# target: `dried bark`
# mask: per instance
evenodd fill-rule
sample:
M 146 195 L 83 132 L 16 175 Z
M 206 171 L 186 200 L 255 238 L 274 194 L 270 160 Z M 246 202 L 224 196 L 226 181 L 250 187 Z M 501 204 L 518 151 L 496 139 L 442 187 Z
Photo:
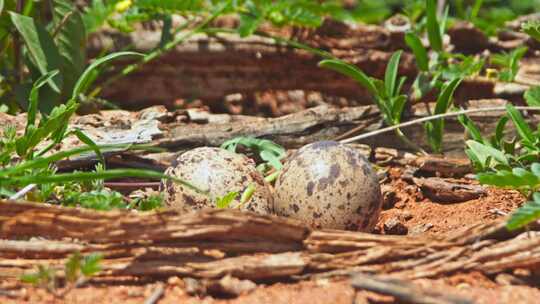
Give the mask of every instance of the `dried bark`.
M 138 71 L 104 88 L 103 97 L 117 101 L 134 108 L 156 104 L 172 106 L 177 99 L 202 99 L 213 108 L 220 109 L 226 95 L 241 93 L 249 103 L 254 101 L 256 93 L 276 90 L 281 91 L 301 90 L 318 92 L 331 96 L 338 96 L 353 99 L 360 104 L 369 104 L 371 99 L 367 91 L 354 81 L 335 72 L 316 67 L 321 58 L 309 52 L 292 48 L 268 38 L 257 36 L 241 38 L 233 34 L 217 34 L 210 36 L 200 34 L 179 45 Z M 389 58 L 396 49 L 407 49 L 402 37 L 407 29 L 407 21 L 389 19 L 384 26 L 348 25 L 327 21 L 319 29 L 306 31 L 288 28 L 278 32 L 274 29 L 264 29 L 281 37 L 293 39 L 328 52 L 334 56 L 354 64 L 371 76 L 382 78 Z M 536 46 L 525 34 L 512 31 L 502 32 L 498 38 L 489 39 L 480 31 L 470 24 L 462 22 L 449 29 L 450 42 L 456 51 L 472 54 L 480 54 L 487 49 L 493 52 L 506 51 L 526 43 L 533 51 Z M 102 50 L 122 50 L 128 47 L 141 52 L 151 51 L 160 43 L 160 30 L 139 29 L 127 35 L 111 31 L 102 31 L 89 40 L 89 52 L 95 54 Z M 496 97 L 494 82 L 481 80 L 467 79 L 455 95 L 462 100 Z M 417 72 L 412 53 L 404 52 L 400 65 L 400 74 L 408 76 L 410 83 Z M 118 69 L 129 62 L 121 61 L 114 63 Z
M 521 268 L 537 267 L 540 263 L 540 233 L 530 232 L 526 238 L 503 232 L 503 221 L 469 228 L 445 239 L 441 238 L 388 236 L 346 231 L 313 231 L 297 221 L 271 216 L 264 216 L 230 210 L 209 210 L 197 213 L 179 214 L 173 210 L 154 213 L 136 213 L 124 211 L 101 212 L 36 204 L 2 201 L 0 205 L 0 249 L 0 273 L 5 277 L 14 277 L 40 264 L 60 265 L 70 252 L 100 252 L 104 256 L 102 276 L 111 277 L 134 276 L 144 278 L 155 278 L 178 275 L 201 279 L 218 280 L 229 275 L 240 280 L 299 279 L 326 274 L 332 276 L 348 276 L 359 271 L 366 271 L 401 279 L 411 279 L 441 277 L 459 271 L 477 271 L 490 274 Z M 30 237 L 39 237 L 41 241 L 29 240 Z

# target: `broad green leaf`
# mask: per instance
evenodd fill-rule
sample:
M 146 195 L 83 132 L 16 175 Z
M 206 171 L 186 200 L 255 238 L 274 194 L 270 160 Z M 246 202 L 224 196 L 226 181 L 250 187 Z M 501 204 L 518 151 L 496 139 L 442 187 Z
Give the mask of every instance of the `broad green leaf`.
M 508 230 L 512 231 L 518 229 L 527 225 L 540 218 L 540 193 L 536 192 L 533 195 L 533 201 L 528 202 L 523 206 L 518 209 L 513 213 L 508 221 L 506 226 Z
M 0 16 L 2 14 L 4 7 L 4 0 L 0 0 Z
M 492 167 L 487 161 L 491 159 L 497 163 L 495 165 L 499 164 L 508 165 L 508 160 L 504 154 L 504 153 L 494 148 L 476 141 L 472 140 L 467 140 L 466 144 L 470 149 L 476 156 L 476 157 L 483 166 Z
M 349 77 L 355 80 L 372 94 L 375 96 L 378 94 L 373 80 L 362 71 L 355 66 L 347 63 L 343 61 L 334 59 L 328 59 L 322 61 L 317 64 L 321 67 L 331 69 Z
M 509 116 L 515 126 L 517 131 L 524 143 L 530 146 L 534 145 L 535 141 L 535 137 L 532 131 L 523 117 L 517 109 L 511 104 L 507 104 L 506 109 Z
M 405 34 L 405 42 L 413 52 L 419 70 L 424 71 L 429 71 L 429 60 L 428 53 L 426 49 L 423 45 L 421 41 L 416 34 L 410 32 Z
M 540 177 L 540 163 L 533 163 L 531 166 L 531 172 L 537 176 L 539 179 Z
M 524 98 L 526 102 L 529 106 L 536 106 L 536 107 L 540 106 L 540 86 L 536 86 L 528 89 L 524 94 Z
M 84 93 L 88 89 L 91 84 L 91 80 L 96 78 L 93 75 L 93 71 L 103 64 L 116 58 L 126 56 L 139 56 L 143 57 L 145 55 L 135 52 L 123 51 L 125 52 L 118 52 L 107 55 L 96 60 L 86 68 L 86 69 L 79 78 L 77 82 L 74 87 L 72 95 L 72 99 L 76 100 L 80 94 Z
M 86 64 L 86 36 L 85 27 L 81 15 L 71 0 L 52 0 L 53 10 L 53 28 L 57 34 L 54 38 L 60 54 L 62 58 L 63 94 L 63 98 L 67 99 L 71 93 L 74 86 L 78 78 L 82 73 Z
M 13 12 L 9 12 L 12 21 L 15 27 L 20 34 L 24 41 L 31 59 L 41 74 L 44 75 L 50 71 L 61 69 L 62 59 L 58 50 L 52 38 L 45 28 L 45 27 L 40 24 L 35 22 L 33 18 L 21 15 Z M 59 74 L 48 82 L 51 87 L 56 93 L 60 94 L 63 86 L 62 78 Z
M 431 46 L 435 51 L 440 52 L 443 50 L 442 38 L 441 33 L 440 26 L 437 19 L 437 0 L 426 0 L 426 22 L 428 37 Z
M 398 93 L 395 92 L 396 88 L 396 83 L 400 59 L 402 52 L 401 50 L 393 53 L 387 65 L 385 73 L 385 87 L 388 98 L 393 96 Z

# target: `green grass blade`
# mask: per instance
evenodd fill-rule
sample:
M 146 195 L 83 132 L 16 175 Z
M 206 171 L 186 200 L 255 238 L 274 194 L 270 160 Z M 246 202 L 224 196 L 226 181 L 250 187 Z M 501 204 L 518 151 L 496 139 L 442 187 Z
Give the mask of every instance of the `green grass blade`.
M 362 71 L 355 66 L 347 63 L 343 61 L 335 59 L 327 59 L 319 62 L 318 66 L 334 70 L 355 80 L 372 94 L 375 96 L 377 95 L 377 89 L 374 84 L 370 77 L 368 76 Z
M 39 89 L 48 82 L 59 73 L 59 70 L 55 70 L 48 72 L 44 75 L 40 76 L 37 81 L 33 85 L 30 93 L 29 100 L 29 104 L 27 112 L 27 123 L 25 133 L 27 136 L 28 127 L 35 124 L 38 108 Z
M 406 33 L 405 38 L 406 43 L 413 52 L 419 70 L 424 71 L 429 71 L 429 62 L 428 53 L 426 49 L 423 45 L 421 41 L 416 34 L 412 33 Z
M 439 24 L 437 18 L 437 0 L 426 0 L 426 15 L 427 19 L 426 23 L 429 41 L 430 41 L 431 48 L 440 53 L 443 49 L 442 38 Z
M 525 120 L 518 110 L 511 104 L 506 105 L 507 112 L 515 126 L 522 140 L 527 144 L 531 146 L 534 145 L 535 139 L 533 132 L 530 128 Z
M 72 149 L 65 151 L 58 152 L 54 154 L 47 157 L 41 157 L 30 160 L 14 166 L 9 167 L 0 171 L 0 178 L 22 173 L 26 170 L 31 169 L 35 169 L 44 168 L 56 162 L 67 158 L 71 156 L 78 155 L 89 152 L 95 150 L 91 147 L 87 147 L 85 146 Z M 148 150 L 152 148 L 144 145 L 139 145 L 122 144 L 118 145 L 99 145 L 98 147 L 102 153 L 110 151 L 135 150 Z
M 388 97 L 394 96 L 398 92 L 395 92 L 396 88 L 396 83 L 400 59 L 402 52 L 401 50 L 393 53 L 387 65 L 385 73 L 385 87 Z
M 78 182 L 98 180 L 102 179 L 103 180 L 130 177 L 156 179 L 165 179 L 173 181 L 201 193 L 206 193 L 207 190 L 203 190 L 182 179 L 167 175 L 160 172 L 147 170 L 135 169 L 113 169 L 97 172 L 82 172 L 64 173 L 52 175 L 38 176 L 27 175 L 7 178 L 1 182 L 5 184 L 15 184 L 26 185 L 34 183 L 34 184 L 53 183 L 74 182 Z
M 140 53 L 134 52 L 125 51 L 123 52 L 118 52 L 107 55 L 96 60 L 86 68 L 86 69 L 79 78 L 74 87 L 72 95 L 72 99 L 76 100 L 80 94 L 84 93 L 88 88 L 92 82 L 90 80 L 95 78 L 92 74 L 95 69 L 101 65 L 119 57 L 128 56 L 143 56 L 145 55 Z
M 105 160 L 98 145 L 89 137 L 83 132 L 79 129 L 76 129 L 71 132 L 76 135 L 79 140 L 89 146 L 96 154 L 99 160 L 103 165 L 104 169 L 106 165 Z

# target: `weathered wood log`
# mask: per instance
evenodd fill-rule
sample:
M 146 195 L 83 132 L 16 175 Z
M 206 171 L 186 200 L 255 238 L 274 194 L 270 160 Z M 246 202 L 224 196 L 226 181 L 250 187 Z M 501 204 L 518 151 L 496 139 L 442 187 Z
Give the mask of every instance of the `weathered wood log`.
M 223 109 L 223 99 L 230 94 L 242 94 L 248 102 L 256 98 L 254 93 L 277 90 L 282 91 L 298 90 L 319 92 L 331 96 L 339 96 L 352 99 L 361 104 L 369 104 L 371 99 L 368 92 L 354 81 L 335 72 L 316 67 L 321 58 L 311 53 L 289 47 L 270 38 L 259 36 L 241 38 L 236 35 L 222 33 L 210 36 L 202 34 L 197 35 L 128 76 L 104 87 L 103 96 L 108 99 L 120 102 L 125 106 L 137 108 L 154 104 L 161 104 L 172 107 L 177 99 L 201 99 L 216 109 Z M 355 64 L 369 75 L 382 79 L 389 57 L 398 48 L 405 49 L 402 29 L 388 26 L 347 25 L 334 22 L 325 22 L 321 28 L 309 31 L 281 30 L 278 34 L 285 38 L 295 39 L 307 45 L 327 51 L 336 57 Z M 104 31 L 92 36 L 89 42 L 89 53 L 97 54 L 101 49 L 120 50 L 128 47 L 141 52 L 149 52 L 159 45 L 161 31 L 142 28 L 127 35 L 111 31 Z M 527 43 L 521 35 L 513 40 L 489 39 L 471 24 L 459 23 L 449 30 L 451 42 L 459 52 L 480 53 L 486 49 L 496 52 Z M 456 94 L 458 99 L 463 100 L 495 97 L 494 83 L 467 79 Z M 399 72 L 412 80 L 417 72 L 412 53 L 406 52 L 402 56 Z M 121 68 L 126 63 L 118 62 L 116 67 Z
M 313 231 L 297 221 L 271 216 L 263 216 L 231 210 L 209 210 L 197 213 L 181 214 L 173 210 L 151 213 L 137 213 L 125 211 L 102 212 L 19 202 L 1 201 L 0 206 L 0 260 L 1 277 L 14 277 L 34 268 L 37 264 L 61 265 L 70 252 L 101 253 L 104 258 L 100 275 L 112 278 L 127 276 L 146 278 L 157 278 L 176 275 L 205 279 L 219 279 L 229 275 L 236 278 L 257 281 L 270 279 L 274 280 L 295 278 L 300 279 L 327 273 L 332 276 L 350 275 L 358 271 L 365 271 L 402 279 L 431 278 L 445 276 L 458 271 L 476 271 L 492 274 L 519 268 L 532 268 L 540 266 L 540 232 L 529 232 L 525 237 L 499 233 L 503 221 L 471 227 L 447 238 L 385 236 L 357 232 L 330 230 Z M 41 238 L 36 241 L 30 237 Z
M 103 97 L 112 100 L 126 100 L 135 105 L 163 104 L 171 106 L 176 98 L 197 99 L 221 102 L 226 95 L 239 93 L 248 94 L 269 90 L 298 90 L 315 91 L 337 96 L 351 97 L 365 104 L 370 103 L 369 93 L 355 82 L 333 71 L 316 67 L 321 58 L 313 54 L 277 43 L 273 39 L 260 37 L 241 38 L 231 34 L 220 34 L 213 37 L 198 35 L 155 60 L 152 64 L 145 65 L 139 71 L 104 88 Z M 354 48 L 354 46 L 365 42 L 360 35 L 357 41 L 347 41 L 341 42 L 351 48 L 342 51 L 338 50 L 333 52 L 335 56 L 352 62 L 371 75 L 382 77 L 387 61 L 392 53 L 372 48 Z M 134 49 L 143 52 L 153 49 L 159 41 L 159 32 L 135 32 L 127 39 L 134 44 Z M 405 75 L 414 76 L 416 70 L 411 54 L 403 54 L 399 71 Z M 96 48 L 105 47 L 104 43 L 94 43 Z

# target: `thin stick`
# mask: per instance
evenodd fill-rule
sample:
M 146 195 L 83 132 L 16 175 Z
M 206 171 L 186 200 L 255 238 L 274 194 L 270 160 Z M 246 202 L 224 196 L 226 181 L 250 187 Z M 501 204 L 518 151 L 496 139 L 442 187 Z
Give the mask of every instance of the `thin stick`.
M 164 284 L 160 283 L 152 293 L 144 302 L 144 304 L 156 304 L 163 296 L 165 291 Z
M 36 187 L 36 184 L 33 183 L 26 186 L 16 193 L 10 197 L 8 198 L 11 200 L 17 200 L 21 198 L 27 193 L 32 190 Z
M 346 139 L 340 140 L 340 143 L 349 143 L 385 133 L 396 130 L 401 128 L 406 127 L 417 124 L 438 119 L 456 116 L 473 113 L 484 112 L 488 112 L 505 111 L 507 107 L 491 107 L 489 108 L 464 110 L 453 112 L 440 114 L 421 118 L 409 121 L 381 129 L 366 133 L 362 134 Z M 515 108 L 518 110 L 540 110 L 540 107 L 516 106 Z

